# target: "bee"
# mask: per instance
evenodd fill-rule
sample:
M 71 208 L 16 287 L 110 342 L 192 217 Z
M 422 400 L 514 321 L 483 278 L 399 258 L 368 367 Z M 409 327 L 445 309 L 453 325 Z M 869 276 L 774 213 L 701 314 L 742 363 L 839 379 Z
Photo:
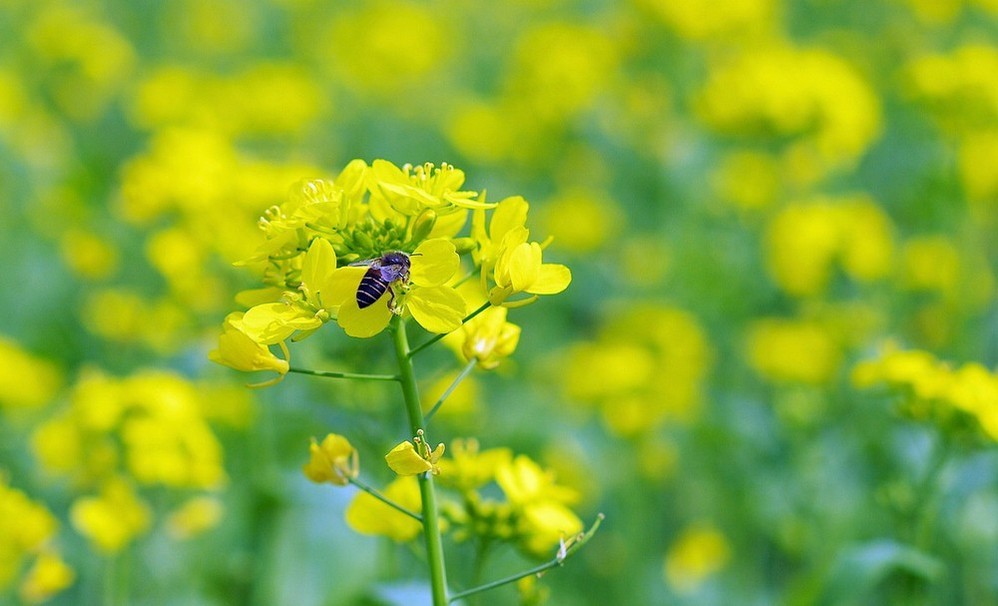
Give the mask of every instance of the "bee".
M 410 268 L 410 258 L 407 253 L 400 251 L 389 251 L 372 260 L 358 263 L 354 265 L 369 265 L 368 269 L 361 280 L 356 293 L 356 300 L 359 308 L 363 309 L 369 307 L 377 301 L 389 290 L 391 295 L 389 305 L 390 309 L 394 301 L 395 292 L 391 287 L 397 283 L 404 285 L 408 284 Z

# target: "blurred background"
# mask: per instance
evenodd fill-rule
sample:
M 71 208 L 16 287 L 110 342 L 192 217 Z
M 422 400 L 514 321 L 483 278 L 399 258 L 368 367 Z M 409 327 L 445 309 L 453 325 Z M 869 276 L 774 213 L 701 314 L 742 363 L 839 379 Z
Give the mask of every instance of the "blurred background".
M 507 446 L 541 461 L 582 496 L 575 508 L 587 523 L 602 511 L 608 518 L 590 545 L 534 588 L 553 604 L 982 604 L 998 602 L 998 315 L 995 303 L 998 199 L 998 5 L 994 0 L 734 0 L 322 2 L 310 0 L 0 1 L 0 523 L 0 602 L 68 604 L 395 604 L 425 590 L 420 547 L 356 534 L 342 520 L 353 490 L 308 484 L 301 473 L 310 436 L 344 433 L 358 446 L 372 484 L 390 480 L 378 462 L 405 426 L 394 389 L 292 376 L 268 390 L 247 390 L 248 377 L 206 362 L 236 292 L 258 284 L 231 262 L 247 257 L 260 240 L 255 220 L 299 179 L 334 176 L 352 158 L 456 164 L 492 201 L 519 194 L 530 200 L 533 238 L 555 237 L 544 258 L 571 266 L 575 279 L 566 293 L 509 314 L 524 329 L 517 355 L 494 374 L 476 373 L 445 405 L 435 438 L 477 437 L 484 447 Z M 391 361 L 387 340 L 359 341 L 329 330 L 293 352 L 305 367 L 382 372 Z M 461 365 L 443 350 L 418 362 L 427 396 L 441 393 Z M 488 579 L 529 567 L 535 561 L 510 549 L 491 560 Z M 480 604 L 517 604 L 522 599 L 512 585 L 489 594 Z M 461 578 L 462 545 L 447 544 L 454 578 Z

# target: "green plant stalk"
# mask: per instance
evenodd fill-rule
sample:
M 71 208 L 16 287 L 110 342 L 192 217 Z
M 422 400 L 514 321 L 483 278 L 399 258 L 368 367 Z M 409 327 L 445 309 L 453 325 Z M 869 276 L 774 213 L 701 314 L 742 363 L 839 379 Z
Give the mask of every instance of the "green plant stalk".
M 422 522 L 427 554 L 433 600 L 433 606 L 446 606 L 448 602 L 446 583 L 446 574 L 441 534 L 438 519 L 438 511 L 432 477 L 428 472 L 418 476 L 422 502 Z M 391 320 L 391 330 L 395 352 L 399 368 L 399 381 L 401 385 L 412 436 L 423 430 L 424 420 L 404 322 L 397 316 Z
M 411 357 L 434 344 L 443 338 L 446 334 L 442 333 L 429 339 L 411 350 L 407 355 Z M 462 321 L 462 325 L 486 310 L 492 305 L 488 302 L 487 302 L 466 316 Z
M 460 384 L 476 366 L 478 362 L 478 359 L 473 359 L 464 367 L 456 378 L 431 409 L 425 414 L 425 422 L 428 423 L 443 404 L 446 399 L 455 391 Z
M 291 367 L 288 372 L 328 378 L 333 378 L 374 381 L 399 381 L 399 375 L 384 375 L 346 372 L 324 371 L 320 371 Z

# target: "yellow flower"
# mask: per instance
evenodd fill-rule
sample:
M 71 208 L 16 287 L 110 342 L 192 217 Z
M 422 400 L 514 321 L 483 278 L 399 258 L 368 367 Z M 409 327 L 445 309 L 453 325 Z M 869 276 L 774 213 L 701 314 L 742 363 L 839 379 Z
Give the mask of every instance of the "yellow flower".
M 539 465 L 524 455 L 520 455 L 511 461 L 498 467 L 496 471 L 496 481 L 518 515 L 516 531 L 519 543 L 525 550 L 535 555 L 542 555 L 558 544 L 559 540 L 580 532 L 583 526 L 581 521 L 566 505 L 577 500 L 578 496 L 574 490 L 556 484 L 552 474 L 541 469 Z
M 488 370 L 496 368 L 499 364 L 501 359 L 510 356 L 515 350 L 518 343 L 521 331 L 519 326 L 506 322 L 508 310 L 504 307 L 492 307 L 465 323 L 460 329 L 453 332 L 444 339 L 445 343 L 459 353 L 468 361 L 477 360 L 479 367 Z
M 670 585 L 680 593 L 691 593 L 710 577 L 725 566 L 730 558 L 730 549 L 724 535 L 709 526 L 693 526 L 686 529 L 676 540 L 669 549 L 664 566 L 664 574 Z
M 371 204 L 376 208 L 382 201 L 400 214 L 408 216 L 416 216 L 426 209 L 433 209 L 439 214 L 445 214 L 463 209 L 480 209 L 491 208 L 496 205 L 475 199 L 479 193 L 471 191 L 459 191 L 465 180 L 464 172 L 446 163 L 442 163 L 438 169 L 431 162 L 415 167 L 407 164 L 400 168 L 385 160 L 375 160 L 371 166 L 371 182 L 369 186 L 372 195 Z
M 262 344 L 247 334 L 244 319 L 245 314 L 241 312 L 233 312 L 227 316 L 223 325 L 223 332 L 219 337 L 219 343 L 218 348 L 209 352 L 208 356 L 210 360 L 237 370 L 249 372 L 263 370 L 268 370 L 276 372 L 282 376 L 288 372 L 290 363 L 285 359 L 281 359 L 274 355 L 266 345 Z M 284 348 L 285 356 L 288 356 L 287 348 Z M 279 342 L 282 347 L 284 342 Z
M 500 305 L 513 294 L 524 292 L 534 295 L 556 294 L 565 290 L 571 281 L 571 272 L 566 266 L 558 264 L 543 264 L 542 259 L 542 247 L 536 242 L 527 242 L 529 233 L 526 228 L 516 227 L 506 233 L 500 246 L 494 270 L 494 280 L 496 285 L 489 291 L 489 300 L 492 305 Z M 535 296 L 518 304 L 534 300 Z
M 148 529 L 150 522 L 150 512 L 146 505 L 138 498 L 130 484 L 121 479 L 112 479 L 104 484 L 99 496 L 79 498 L 71 505 L 70 516 L 74 527 L 91 541 L 96 548 L 103 553 L 112 554 L 119 552 L 138 536 Z
M 446 446 L 441 442 L 434 450 L 430 451 L 429 448 L 421 438 L 417 436 L 416 441 L 418 448 L 410 441 L 401 442 L 385 456 L 386 461 L 391 469 L 400 476 L 413 475 L 429 472 L 435 475 L 439 474 L 440 470 L 437 464 L 444 452 Z
M 29 603 L 38 603 L 43 602 L 70 586 L 75 579 L 75 571 L 66 564 L 58 554 L 50 551 L 45 551 L 38 556 L 21 585 L 19 591 L 21 599 Z
M 313 437 L 310 447 L 310 461 L 302 467 L 303 472 L 308 479 L 316 483 L 322 483 L 326 482 L 340 486 L 345 486 L 359 474 L 359 456 L 356 450 L 345 437 L 335 434 L 328 434 L 320 445 Z
M 360 491 L 348 507 L 345 514 L 347 524 L 355 531 L 362 534 L 386 536 L 398 542 L 409 541 L 420 534 L 422 527 L 416 520 L 398 511 L 366 492 Z M 422 505 L 418 482 L 414 476 L 401 476 L 388 485 L 383 492 L 384 496 L 404 508 L 415 513 L 421 513 Z
M 520 196 L 513 196 L 500 201 L 493 211 L 486 229 L 486 214 L 484 209 L 477 210 L 473 213 L 471 231 L 471 236 L 478 246 L 473 252 L 473 259 L 481 268 L 483 277 L 491 272 L 499 255 L 499 250 L 504 238 L 508 232 L 515 228 L 525 228 L 529 207 L 528 202 Z

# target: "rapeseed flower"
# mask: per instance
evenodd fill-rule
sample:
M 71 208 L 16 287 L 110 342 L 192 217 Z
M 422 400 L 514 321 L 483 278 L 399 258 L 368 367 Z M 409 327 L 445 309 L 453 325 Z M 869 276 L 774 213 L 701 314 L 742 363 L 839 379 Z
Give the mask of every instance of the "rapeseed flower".
M 323 483 L 327 482 L 339 486 L 344 486 L 359 475 L 359 454 L 345 437 L 335 434 L 328 434 L 320 444 L 313 437 L 310 447 L 310 461 L 301 468 L 306 477 L 314 483 Z

